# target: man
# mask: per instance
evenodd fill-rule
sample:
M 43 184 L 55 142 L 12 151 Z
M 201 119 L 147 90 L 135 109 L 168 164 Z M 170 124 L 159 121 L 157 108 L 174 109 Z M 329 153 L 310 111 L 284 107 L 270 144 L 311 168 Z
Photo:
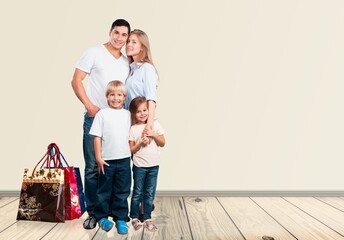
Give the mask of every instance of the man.
M 113 80 L 119 80 L 124 83 L 129 73 L 129 64 L 127 59 L 121 52 L 122 47 L 124 46 L 128 38 L 130 31 L 130 25 L 125 19 L 117 19 L 113 23 L 109 32 L 109 42 L 89 48 L 82 56 L 77 63 L 71 84 L 75 94 L 85 107 L 86 111 L 84 116 L 83 135 L 83 150 L 85 162 L 85 187 L 86 209 L 88 213 L 88 218 L 84 221 L 83 226 L 86 230 L 95 228 L 97 222 L 94 216 L 94 210 L 97 199 L 96 193 L 97 189 L 98 173 L 98 169 L 95 156 L 94 147 L 94 138 L 89 132 L 95 115 L 99 110 L 107 107 L 107 102 L 105 94 L 107 84 Z M 86 91 L 82 81 L 87 77 L 88 75 L 88 87 Z

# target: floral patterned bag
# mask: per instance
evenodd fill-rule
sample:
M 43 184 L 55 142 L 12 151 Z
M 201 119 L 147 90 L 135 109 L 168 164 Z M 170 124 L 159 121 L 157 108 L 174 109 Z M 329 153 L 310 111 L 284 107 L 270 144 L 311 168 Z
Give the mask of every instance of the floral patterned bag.
M 34 169 L 25 168 L 23 178 L 17 217 L 17 220 L 45 221 L 50 222 L 65 222 L 64 197 L 64 170 L 51 168 L 36 168 L 43 160 L 43 165 L 48 159 L 48 151 L 37 164 Z

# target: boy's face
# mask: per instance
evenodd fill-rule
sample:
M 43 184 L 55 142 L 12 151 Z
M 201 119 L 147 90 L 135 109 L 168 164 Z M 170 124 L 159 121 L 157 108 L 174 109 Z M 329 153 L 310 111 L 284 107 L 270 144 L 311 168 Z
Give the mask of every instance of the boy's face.
M 115 26 L 115 28 L 109 33 L 110 37 L 110 39 L 109 41 L 114 48 L 120 50 L 125 44 L 128 38 L 129 33 L 128 32 L 128 28 L 125 26 Z
M 125 96 L 122 91 L 118 90 L 113 90 L 115 91 L 112 91 L 108 94 L 107 99 L 109 107 L 115 109 L 121 109 L 123 106 L 125 98 Z

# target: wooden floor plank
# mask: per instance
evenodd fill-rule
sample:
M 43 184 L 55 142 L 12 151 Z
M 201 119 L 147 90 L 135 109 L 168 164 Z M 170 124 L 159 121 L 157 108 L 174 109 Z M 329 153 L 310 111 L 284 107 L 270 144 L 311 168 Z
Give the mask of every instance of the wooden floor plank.
M 234 239 L 244 239 L 227 214 L 219 203 L 215 197 L 184 197 L 185 206 L 188 217 L 190 224 L 191 231 L 194 239 L 203 240 L 214 239 L 218 239 L 220 240 L 225 239 L 229 240 Z
M 20 198 L 17 197 L 0 197 L 0 208 L 11 202 L 15 201 Z
M 279 197 L 254 197 L 250 199 L 252 199 L 277 221 L 282 225 L 298 239 L 326 240 L 339 240 L 344 238 L 337 233 L 327 227 L 323 224 L 311 217 L 296 207 Z
M 189 226 L 187 220 L 187 218 L 182 197 L 157 197 L 154 202 L 155 206 L 155 209 L 152 213 L 152 219 L 159 230 L 153 233 L 146 230 L 147 229 L 142 229 L 143 233 L 143 237 L 142 239 L 146 240 L 150 239 L 159 240 L 163 239 L 174 240 L 191 240 L 192 238 Z
M 243 235 L 247 240 L 251 240 L 263 239 L 264 236 L 271 237 L 275 239 L 284 240 L 293 240 L 297 239 L 294 237 L 286 230 L 272 218 L 255 203 L 251 199 L 247 197 L 219 197 L 218 199 L 232 219 Z
M 32 221 L 20 220 L 22 221 L 18 221 L 12 225 L 4 231 L 0 233 L 0 239 L 13 240 L 31 240 L 40 239 L 55 226 L 56 226 L 57 223 L 46 222 Z
M 285 197 L 286 200 L 298 207 L 326 225 L 332 229 L 336 231 L 344 237 L 344 212 L 341 211 L 331 206 L 312 197 Z
M 7 228 L 13 224 L 17 221 L 16 218 L 18 210 L 19 200 L 19 199 L 16 200 L 11 202 L 4 206 L 0 208 L 0 232 Z
M 94 239 L 110 239 L 114 240 L 127 239 L 133 240 L 150 239 L 158 240 L 163 239 L 173 240 L 214 239 L 260 239 L 264 236 L 274 237 L 275 240 L 288 239 L 337 240 L 344 239 L 344 198 L 337 197 L 285 197 L 281 198 L 275 197 L 221 197 L 217 198 L 213 197 L 157 197 L 155 201 L 156 210 L 152 214 L 153 221 L 159 228 L 158 232 L 152 233 L 144 229 L 135 231 L 129 222 L 129 233 L 125 235 L 118 234 L 115 227 L 108 233 L 96 228 L 92 230 L 84 230 L 82 224 L 88 214 L 84 214 L 81 218 L 63 223 L 56 223 L 29 221 L 16 221 L 19 198 L 0 198 L 0 232 L 0 239 L 18 239 L 22 240 L 31 239 L 55 240 Z
M 343 198 L 335 197 L 317 197 L 315 198 L 326 203 L 344 212 L 344 200 Z
M 83 224 L 84 220 L 88 217 L 87 213 L 84 213 L 82 217 L 78 219 L 70 220 L 66 220 L 65 223 L 58 223 L 56 227 L 55 227 L 46 235 L 41 239 L 46 240 L 65 240 L 70 239 L 87 240 L 92 239 L 95 234 L 96 234 L 97 230 L 97 228 L 90 230 L 86 230 L 83 228 Z

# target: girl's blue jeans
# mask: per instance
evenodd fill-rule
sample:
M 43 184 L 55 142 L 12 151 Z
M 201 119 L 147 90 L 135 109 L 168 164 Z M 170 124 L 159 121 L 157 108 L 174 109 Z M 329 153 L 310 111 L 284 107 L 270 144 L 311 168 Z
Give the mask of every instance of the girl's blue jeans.
M 157 184 L 157 179 L 159 170 L 159 166 L 149 167 L 137 167 L 133 164 L 133 176 L 134 184 L 132 196 L 131 200 L 130 215 L 131 219 L 139 217 L 139 211 L 140 203 L 142 200 L 143 204 L 144 216 L 144 220 L 151 219 L 152 207 L 155 195 Z

